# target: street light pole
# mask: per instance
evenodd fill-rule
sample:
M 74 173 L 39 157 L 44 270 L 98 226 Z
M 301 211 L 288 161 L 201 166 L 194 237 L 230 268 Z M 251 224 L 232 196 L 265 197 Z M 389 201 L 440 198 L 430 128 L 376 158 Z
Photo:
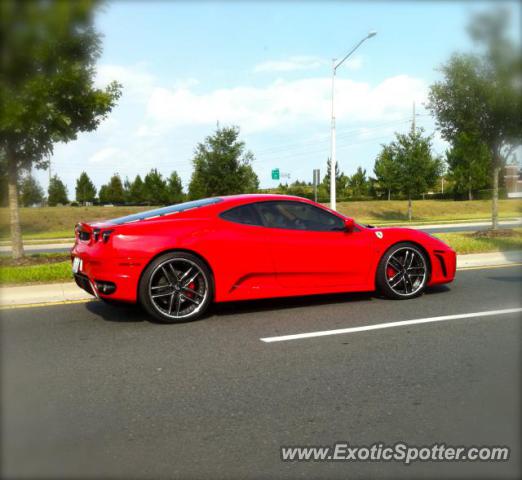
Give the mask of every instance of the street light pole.
M 332 103 L 331 108 L 331 147 L 330 170 L 330 208 L 335 211 L 336 207 L 336 178 L 335 174 L 336 168 L 336 136 L 335 127 L 336 129 L 335 120 L 335 104 L 334 100 L 335 90 L 336 60 L 336 59 L 332 59 L 332 90 L 331 99 Z
M 335 104 L 334 100 L 335 94 L 335 82 L 336 70 L 355 52 L 364 41 L 376 35 L 376 31 L 371 31 L 354 47 L 348 53 L 342 60 L 337 63 L 335 58 L 332 61 L 332 86 L 331 103 L 332 101 L 331 110 L 331 147 L 330 170 L 330 207 L 332 210 L 336 210 L 336 174 L 335 176 L 336 168 L 336 135 Z

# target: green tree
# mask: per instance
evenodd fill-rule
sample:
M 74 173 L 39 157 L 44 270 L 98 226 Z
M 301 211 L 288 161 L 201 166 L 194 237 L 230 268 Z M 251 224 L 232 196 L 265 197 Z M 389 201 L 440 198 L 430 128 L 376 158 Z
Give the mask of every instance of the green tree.
M 108 185 L 103 185 L 100 187 L 99 194 L 99 202 L 102 204 L 106 204 L 111 203 L 110 199 L 110 195 Z
M 129 202 L 139 204 L 144 203 L 145 200 L 143 191 L 144 187 L 143 181 L 139 175 L 137 175 L 132 183 L 131 183 L 129 191 Z
M 21 171 L 32 167 L 47 168 L 46 158 L 53 152 L 54 143 L 75 140 L 78 132 L 93 131 L 113 107 L 120 93 L 120 86 L 114 82 L 104 89 L 94 87 L 95 63 L 101 51 L 100 38 L 94 27 L 95 0 L 81 0 L 66 2 L 58 0 L 32 1 L 3 0 L 0 4 L 0 34 L 2 49 L 2 74 L 0 78 L 0 149 L 7 159 L 9 209 L 13 258 L 20 258 L 23 254 L 23 249 L 18 208 L 18 179 Z
M 68 199 L 67 188 L 57 175 L 54 175 L 50 180 L 48 190 L 48 202 L 49 206 L 55 206 L 59 204 L 64 205 L 68 203 Z
M 131 190 L 132 184 L 129 179 L 130 178 L 126 177 L 123 183 L 123 187 L 124 203 L 127 204 L 132 203 L 131 194 Z
M 145 176 L 143 184 L 143 200 L 149 205 L 167 204 L 169 200 L 168 195 L 167 183 L 156 169 L 151 169 L 151 171 Z
M 0 206 L 4 207 L 8 205 L 8 189 L 7 168 L 7 162 L 4 154 L 0 149 Z
M 435 116 L 443 138 L 452 143 L 463 133 L 480 140 L 488 147 L 490 155 L 490 169 L 492 176 L 492 229 L 498 229 L 498 196 L 499 172 L 510 154 L 522 141 L 522 59 L 519 48 L 507 35 L 510 20 L 509 10 L 497 9 L 491 12 L 482 13 L 472 18 L 468 32 L 480 49 L 479 54 L 454 54 L 442 68 L 443 80 L 434 84 L 430 88 L 428 107 Z
M 79 178 L 77 179 L 75 192 L 76 194 L 76 201 L 84 204 L 87 202 L 94 202 L 96 195 L 96 188 L 94 184 L 89 177 L 86 172 L 82 172 Z
M 245 151 L 245 143 L 239 139 L 239 127 L 218 127 L 215 133 L 207 138 L 196 147 L 193 163 L 194 169 L 189 186 L 189 198 L 194 199 L 222 195 L 256 192 L 259 187 L 259 180 L 251 165 L 254 160 L 253 154 L 249 151 Z
M 29 175 L 24 176 L 20 184 L 20 190 L 21 194 L 20 196 L 21 204 L 26 207 L 36 204 L 42 203 L 44 199 L 44 192 L 42 188 L 32 175 L 28 174 Z
M 397 179 L 400 190 L 408 199 L 408 219 L 412 221 L 412 199 L 419 196 L 435 185 L 442 171 L 442 163 L 440 159 L 432 156 L 431 149 L 431 137 L 423 136 L 423 130 L 420 129 L 415 131 L 411 131 L 407 134 L 396 134 L 396 140 L 390 144 L 390 150 L 393 160 L 397 166 Z
M 101 187 L 99 197 L 101 203 L 122 204 L 126 201 L 125 200 L 123 185 L 120 177 L 116 172 L 110 179 L 109 183 Z
M 352 196 L 358 198 L 363 197 L 368 195 L 369 183 L 366 174 L 366 170 L 359 166 L 357 169 L 356 173 L 349 177 L 348 182 L 348 187 Z
M 336 196 L 342 199 L 346 196 L 346 191 L 348 184 L 348 177 L 344 173 L 340 171 L 339 163 L 337 161 L 335 166 L 336 188 Z M 326 172 L 320 185 L 321 190 L 326 193 L 329 199 L 330 191 L 331 163 L 330 158 L 327 158 Z
M 170 176 L 168 180 L 167 191 L 168 199 L 168 203 L 173 204 L 183 202 L 184 198 L 182 183 L 180 176 L 174 171 Z
M 289 185 L 284 185 L 280 184 L 277 190 L 277 194 L 278 193 L 297 196 L 305 198 L 313 199 L 313 187 L 311 184 L 304 181 L 295 180 L 294 182 Z
M 473 200 L 473 191 L 487 187 L 489 178 L 491 161 L 490 151 L 484 143 L 466 133 L 463 132 L 456 136 L 451 147 L 446 153 L 446 162 L 448 166 L 448 179 L 453 182 L 453 191 L 456 193 L 466 193 L 469 200 Z
M 375 179 L 378 184 L 373 187 L 377 190 L 385 191 L 387 195 L 387 199 L 391 200 L 392 192 L 398 191 L 398 169 L 389 145 L 383 145 L 382 149 L 377 158 L 374 165 L 374 173 L 376 177 Z

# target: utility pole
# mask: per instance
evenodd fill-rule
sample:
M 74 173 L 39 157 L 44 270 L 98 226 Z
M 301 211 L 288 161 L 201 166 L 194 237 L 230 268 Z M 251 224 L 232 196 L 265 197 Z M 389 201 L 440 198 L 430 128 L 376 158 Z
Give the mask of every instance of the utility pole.
M 376 31 L 371 31 L 362 39 L 344 57 L 338 62 L 334 58 L 332 62 L 332 86 L 331 103 L 332 101 L 331 110 L 331 142 L 330 189 L 330 207 L 332 210 L 336 210 L 336 181 L 335 183 L 336 175 L 335 176 L 336 168 L 336 154 L 335 113 L 334 103 L 335 89 L 335 82 L 336 70 L 356 51 L 363 42 L 376 35 Z
M 318 186 L 320 182 L 320 170 L 318 169 L 314 169 L 313 172 L 313 185 L 314 201 L 317 202 L 317 192 Z
M 48 165 L 49 175 L 49 179 L 48 192 L 49 194 L 49 189 L 51 185 L 51 177 L 52 179 L 51 172 L 51 158 L 49 155 L 48 159 L 49 163 Z M 47 206 L 49 202 L 47 195 Z
M 336 59 L 332 59 L 332 83 L 331 106 L 331 143 L 330 176 L 330 207 L 332 210 L 336 210 L 336 174 L 335 176 L 336 168 L 336 134 L 335 130 L 336 126 L 335 117 L 334 102 L 335 86 L 336 64 Z
M 416 120 L 415 105 L 415 101 L 413 101 L 413 109 L 412 126 L 412 133 L 416 134 L 415 133 L 416 131 Z

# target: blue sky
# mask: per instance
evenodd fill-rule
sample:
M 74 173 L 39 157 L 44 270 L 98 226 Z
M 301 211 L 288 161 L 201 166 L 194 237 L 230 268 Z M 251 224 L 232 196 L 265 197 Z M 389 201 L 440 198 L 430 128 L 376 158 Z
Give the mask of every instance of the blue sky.
M 215 129 L 216 123 L 240 126 L 243 139 L 256 158 L 253 165 L 263 187 L 276 186 L 270 178 L 270 170 L 277 167 L 291 175 L 290 180 L 311 180 L 313 168 L 320 168 L 323 176 L 329 152 L 331 58 L 341 57 L 370 30 L 376 30 L 378 35 L 367 41 L 337 73 L 336 103 L 338 138 L 337 158 L 343 171 L 351 175 L 360 164 L 370 173 L 381 144 L 392 139 L 394 131 L 405 131 L 410 126 L 413 100 L 417 108 L 417 124 L 434 133 L 434 122 L 423 107 L 429 85 L 439 77 L 436 68 L 455 50 L 467 51 L 473 48 L 465 31 L 470 13 L 492 6 L 490 2 L 281 2 L 213 1 L 209 2 L 141 1 L 117 1 L 106 4 L 97 16 L 97 27 L 103 35 L 103 53 L 99 61 L 97 82 L 102 86 L 114 78 L 123 84 L 123 95 L 113 112 L 97 131 L 80 135 L 77 141 L 56 146 L 52 159 L 53 169 L 67 184 L 70 196 L 74 196 L 75 179 L 85 169 L 99 188 L 116 171 L 124 178 L 146 173 L 155 166 L 164 176 L 178 170 L 186 186 L 190 178 L 192 153 L 196 144 Z M 434 150 L 442 154 L 447 145 L 435 134 Z M 47 187 L 47 172 L 37 172 L 37 178 Z M 521 18 L 518 4 L 511 3 L 515 19 Z

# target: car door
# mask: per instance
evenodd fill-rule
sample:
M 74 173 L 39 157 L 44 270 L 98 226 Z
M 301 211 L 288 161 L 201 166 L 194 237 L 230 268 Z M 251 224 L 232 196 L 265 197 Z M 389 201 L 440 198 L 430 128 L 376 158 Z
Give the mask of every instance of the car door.
M 260 218 L 256 210 L 249 204 L 234 207 L 221 213 L 218 218 L 219 226 L 213 238 L 213 248 L 217 252 L 214 262 L 219 273 L 224 293 L 220 299 L 238 299 L 257 298 L 273 294 L 273 289 L 278 287 L 273 257 L 266 241 L 266 230 L 261 224 Z
M 256 208 L 267 230 L 267 240 L 272 253 L 277 273 L 278 282 L 285 288 L 307 291 L 323 291 L 331 287 L 344 287 L 351 288 L 366 284 L 369 266 L 368 258 L 370 246 L 364 231 L 359 229 L 349 232 L 345 229 L 344 218 L 311 204 L 298 201 L 269 201 L 256 203 Z

